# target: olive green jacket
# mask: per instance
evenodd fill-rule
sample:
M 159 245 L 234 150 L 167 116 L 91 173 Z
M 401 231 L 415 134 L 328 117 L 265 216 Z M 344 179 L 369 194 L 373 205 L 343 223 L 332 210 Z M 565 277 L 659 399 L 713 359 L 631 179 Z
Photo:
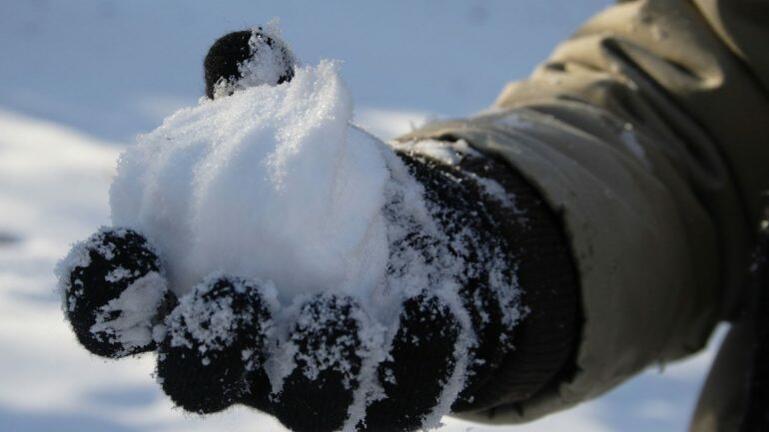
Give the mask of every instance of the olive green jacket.
M 401 139 L 463 139 L 482 152 L 503 158 L 535 185 L 554 208 L 561 212 L 580 275 L 585 323 L 577 357 L 578 373 L 571 379 L 518 405 L 502 401 L 495 408 L 461 415 L 480 422 L 507 423 L 529 421 L 601 395 L 648 366 L 678 359 L 702 349 L 717 322 L 737 318 L 743 305 L 745 276 L 754 229 L 760 214 L 761 193 L 769 188 L 769 0 L 638 0 L 618 3 L 590 20 L 525 81 L 509 84 L 491 109 L 473 118 L 431 124 Z M 751 339 L 736 324 L 716 365 L 699 403 L 692 428 L 697 431 L 736 431 L 747 377 L 744 352 Z

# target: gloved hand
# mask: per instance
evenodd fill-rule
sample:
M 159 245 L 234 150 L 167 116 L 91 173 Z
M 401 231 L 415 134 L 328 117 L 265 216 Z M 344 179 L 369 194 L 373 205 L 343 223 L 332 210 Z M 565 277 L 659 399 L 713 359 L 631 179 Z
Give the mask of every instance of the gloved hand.
M 132 229 L 105 228 L 75 247 L 59 268 L 66 314 L 81 344 L 97 355 L 116 358 L 157 350 L 157 379 L 174 403 L 188 411 L 203 414 L 217 412 L 239 402 L 275 416 L 288 428 L 298 431 L 333 431 L 341 428 L 378 431 L 408 431 L 435 425 L 446 412 L 491 407 L 498 403 L 525 399 L 552 382 L 573 352 L 579 317 L 573 267 L 557 219 L 534 189 L 502 163 L 448 144 L 443 148 L 459 160 L 449 163 L 404 147 L 396 151 L 414 180 L 422 185 L 431 215 L 443 236 L 431 236 L 418 221 L 398 221 L 406 227 L 390 252 L 388 273 L 397 274 L 409 259 L 421 259 L 435 272 L 443 272 L 444 256 L 459 257 L 463 267 L 455 272 L 458 296 L 454 299 L 432 285 L 402 296 L 396 325 L 372 336 L 371 318 L 358 299 L 342 293 L 326 292 L 306 298 L 292 308 L 281 308 L 269 283 L 222 274 L 211 274 L 180 299 L 169 289 L 161 257 L 148 239 Z M 245 61 L 261 54 L 248 45 L 252 32 L 236 32 L 217 40 L 206 58 L 207 95 L 220 97 L 237 90 Z M 278 56 L 268 61 L 286 66 L 284 71 L 266 79 L 268 85 L 292 79 L 292 60 L 279 42 L 264 35 L 261 40 Z M 403 218 L 397 198 L 386 204 L 383 214 L 390 222 Z M 494 277 L 510 279 L 508 292 L 493 288 Z

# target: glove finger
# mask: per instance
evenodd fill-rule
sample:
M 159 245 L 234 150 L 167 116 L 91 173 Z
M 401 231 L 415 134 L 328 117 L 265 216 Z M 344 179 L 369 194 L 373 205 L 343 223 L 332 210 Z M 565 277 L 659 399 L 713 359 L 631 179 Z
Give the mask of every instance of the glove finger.
M 276 406 L 276 415 L 285 426 L 296 432 L 321 432 L 341 429 L 348 417 L 348 410 L 354 399 L 354 393 L 358 389 L 362 360 L 359 353 L 361 342 L 359 334 L 362 324 L 360 318 L 361 309 L 352 298 L 328 294 L 323 294 L 314 297 L 302 306 L 289 338 L 288 346 L 296 351 L 293 360 L 295 364 L 293 371 L 285 378 Z
M 232 32 L 218 39 L 209 50 L 204 61 L 204 66 L 206 86 L 206 95 L 211 99 L 224 95 L 231 95 L 239 85 L 245 87 L 265 84 L 274 85 L 290 81 L 294 75 L 294 66 L 296 61 L 288 48 L 282 41 L 259 28 L 251 30 Z
M 173 294 L 168 291 L 166 281 L 162 274 L 160 261 L 154 249 L 144 237 L 131 229 L 105 228 L 75 246 L 57 268 L 62 289 L 65 313 L 80 343 L 92 353 L 109 358 L 117 358 L 152 350 L 155 346 L 152 335 L 153 328 L 175 301 Z
M 405 301 L 399 320 L 399 327 L 393 340 L 389 359 L 381 363 L 378 370 L 379 379 L 383 387 L 385 397 L 372 403 L 368 408 L 364 424 L 359 425 L 359 429 L 371 431 L 413 431 L 422 427 L 426 418 L 439 403 L 444 390 L 457 366 L 456 349 L 461 331 L 461 324 L 448 305 L 436 296 L 423 293 Z
M 187 411 L 204 414 L 220 411 L 236 403 L 243 402 L 268 412 L 269 406 L 266 402 L 270 387 L 262 385 L 257 378 L 264 376 L 263 368 L 267 343 L 272 327 L 271 314 L 261 288 L 254 282 L 237 278 L 216 275 L 206 279 L 180 300 L 179 304 L 166 320 L 166 332 L 158 348 L 157 377 L 164 391 L 176 404 Z

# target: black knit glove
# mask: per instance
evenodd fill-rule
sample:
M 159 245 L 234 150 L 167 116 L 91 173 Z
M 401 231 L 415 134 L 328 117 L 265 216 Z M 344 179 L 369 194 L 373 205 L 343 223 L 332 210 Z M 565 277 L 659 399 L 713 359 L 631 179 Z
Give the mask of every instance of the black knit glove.
M 356 299 L 336 294 L 321 294 L 307 300 L 286 324 L 290 335 L 280 343 L 276 337 L 276 305 L 264 288 L 251 281 L 225 275 L 212 275 L 179 300 L 166 287 L 161 261 L 148 241 L 133 230 L 105 228 L 73 250 L 62 273 L 66 314 L 80 342 L 93 353 L 113 359 L 157 349 L 157 377 L 163 389 L 180 408 L 202 414 L 217 412 L 239 402 L 276 416 L 289 428 L 298 431 L 330 431 L 342 428 L 356 402 L 356 390 L 364 383 L 360 330 L 367 319 Z M 358 429 L 380 431 L 408 431 L 418 429 L 441 402 L 453 405 L 453 411 L 488 408 L 504 401 L 524 400 L 549 383 L 569 358 L 578 329 L 575 292 L 567 290 L 570 268 L 568 256 L 533 218 L 543 209 L 531 205 L 530 197 L 518 191 L 516 205 L 528 205 L 530 212 L 502 206 L 475 181 L 469 168 L 506 169 L 491 161 L 472 158 L 466 167 L 448 167 L 427 158 L 400 154 L 412 173 L 425 187 L 425 196 L 434 203 L 443 202 L 434 218 L 448 227 L 465 226 L 467 230 L 449 233 L 452 240 L 469 234 L 477 239 L 468 255 L 484 259 L 468 262 L 460 299 L 479 342 L 466 353 L 458 352 L 462 329 L 461 319 L 453 308 L 428 288 L 403 301 L 397 331 L 393 337 L 388 357 L 376 366 L 376 379 L 384 394 L 377 400 L 369 401 Z M 486 265 L 489 250 L 505 255 L 518 275 L 528 313 L 512 333 L 503 321 L 504 309 L 518 306 L 501 302 L 498 294 L 489 289 Z M 292 344 L 294 368 L 283 379 L 282 388 L 275 392 L 266 370 L 271 354 L 286 350 L 281 344 Z M 433 261 L 431 240 L 416 230 L 403 238 Z M 467 377 L 459 394 L 447 389 L 456 373 Z M 527 253 L 513 244 L 534 242 L 539 237 L 542 249 Z
M 372 340 L 361 340 L 369 319 L 357 299 L 333 292 L 307 298 L 289 314 L 281 311 L 269 288 L 253 281 L 219 273 L 208 277 L 178 300 L 167 287 L 161 260 L 148 239 L 129 229 L 104 229 L 74 248 L 60 269 L 65 311 L 80 342 L 94 354 L 116 358 L 157 350 L 157 379 L 174 403 L 188 411 L 203 414 L 219 411 L 233 404 L 244 404 L 275 416 L 294 431 L 333 431 L 344 427 L 375 431 L 409 431 L 435 423 L 434 415 L 454 411 L 478 410 L 523 400 L 566 376 L 579 330 L 579 312 L 575 270 L 559 222 L 535 190 L 503 163 L 474 154 L 457 154 L 458 162 L 447 164 L 404 148 L 397 153 L 413 178 L 422 185 L 429 210 L 444 236 L 430 236 L 414 221 L 392 247 L 388 274 L 397 275 L 409 253 L 416 251 L 421 260 L 438 268 L 445 255 L 461 258 L 462 265 L 455 282 L 460 285 L 458 306 L 429 286 L 403 297 L 396 325 L 385 340 L 374 340 L 388 355 L 372 359 Z M 238 79 L 238 64 L 243 61 L 251 32 L 237 32 L 218 40 L 205 60 L 209 95 Z M 517 281 L 518 292 L 501 292 L 492 288 L 494 277 Z M 388 203 L 383 211 L 388 221 L 400 218 L 398 199 Z M 374 395 L 359 391 L 368 387 L 380 390 Z M 275 49 L 279 41 L 268 44 Z

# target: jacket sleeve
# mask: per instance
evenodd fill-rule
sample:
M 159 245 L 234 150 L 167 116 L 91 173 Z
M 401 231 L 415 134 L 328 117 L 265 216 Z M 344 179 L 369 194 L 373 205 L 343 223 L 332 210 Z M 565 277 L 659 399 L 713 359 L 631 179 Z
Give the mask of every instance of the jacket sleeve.
M 652 364 L 678 359 L 703 348 L 717 321 L 737 317 L 745 297 L 742 287 L 754 226 L 760 215 L 760 193 L 769 187 L 769 55 L 769 0 L 640 0 L 622 2 L 591 19 L 525 81 L 509 84 L 489 111 L 469 119 L 431 124 L 400 139 L 464 139 L 482 153 L 503 159 L 540 190 L 550 205 L 561 213 L 579 273 L 585 321 L 574 375 L 522 402 L 501 401 L 496 408 L 461 415 L 481 422 L 508 423 L 528 421 L 600 395 Z M 718 407 L 700 408 L 706 412 L 719 411 Z

